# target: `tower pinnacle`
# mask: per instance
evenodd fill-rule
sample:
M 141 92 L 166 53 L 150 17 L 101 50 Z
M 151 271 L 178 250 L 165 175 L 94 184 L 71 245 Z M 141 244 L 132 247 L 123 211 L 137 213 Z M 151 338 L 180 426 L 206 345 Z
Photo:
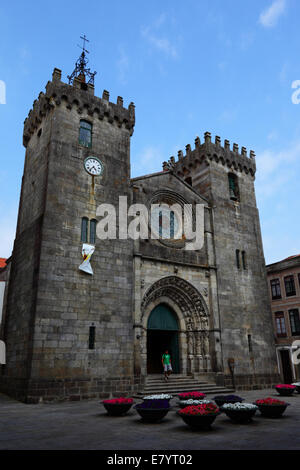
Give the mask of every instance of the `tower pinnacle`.
M 83 41 L 83 46 L 78 46 L 83 50 L 79 58 L 75 64 L 75 68 L 72 73 L 72 74 L 67 76 L 68 80 L 69 80 L 69 84 L 73 84 L 74 78 L 77 77 L 81 82 L 94 85 L 94 78 L 97 72 L 95 71 L 91 73 L 90 68 L 87 68 L 88 60 L 86 55 L 90 53 L 85 47 L 85 43 L 89 41 L 85 35 L 80 37 Z

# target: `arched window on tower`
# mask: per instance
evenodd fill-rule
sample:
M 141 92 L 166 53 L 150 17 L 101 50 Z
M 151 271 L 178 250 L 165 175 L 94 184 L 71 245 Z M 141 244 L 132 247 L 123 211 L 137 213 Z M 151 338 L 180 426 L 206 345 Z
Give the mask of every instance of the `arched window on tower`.
M 79 138 L 79 144 L 85 147 L 91 148 L 92 144 L 92 125 L 90 122 L 83 120 L 80 121 Z
M 97 220 L 93 219 L 91 220 L 90 221 L 90 242 L 91 244 L 95 244 L 96 238 L 96 230 Z
M 162 231 L 163 219 L 162 211 L 160 211 L 159 214 L 159 236 L 161 239 L 162 235 Z
M 234 173 L 229 173 L 228 176 L 229 192 L 231 201 L 232 200 L 239 201 L 239 192 L 238 179 L 237 175 L 233 174 Z
M 170 238 L 173 239 L 174 237 L 174 231 L 175 233 L 174 226 L 174 220 L 175 216 L 173 211 L 171 211 L 170 214 Z
M 81 223 L 81 240 L 83 243 L 87 243 L 88 239 L 88 219 L 87 217 L 83 217 Z

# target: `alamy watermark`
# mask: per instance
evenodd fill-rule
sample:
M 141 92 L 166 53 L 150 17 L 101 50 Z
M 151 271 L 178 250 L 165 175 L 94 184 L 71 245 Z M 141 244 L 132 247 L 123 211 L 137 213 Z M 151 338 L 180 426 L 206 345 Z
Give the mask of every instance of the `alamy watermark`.
M 299 365 L 300 363 L 300 340 L 297 340 L 292 343 L 292 349 L 296 349 L 292 352 L 292 361 L 294 365 Z
M 298 105 L 300 102 L 300 80 L 296 80 L 292 82 L 292 89 L 295 89 L 291 97 L 292 103 Z
M 4 81 L 0 80 L 0 104 L 6 104 L 6 85 Z
M 178 241 L 184 242 L 184 250 L 200 250 L 204 244 L 204 204 L 174 204 L 170 205 L 166 203 L 152 204 L 149 208 L 143 204 L 133 204 L 128 207 L 127 196 L 119 196 L 119 203 L 117 208 L 111 204 L 103 204 L 99 205 L 96 212 L 96 216 L 101 218 L 97 224 L 96 233 L 98 238 L 102 240 L 110 239 L 113 240 L 118 238 L 122 240 L 129 239 L 136 240 L 156 239 Z

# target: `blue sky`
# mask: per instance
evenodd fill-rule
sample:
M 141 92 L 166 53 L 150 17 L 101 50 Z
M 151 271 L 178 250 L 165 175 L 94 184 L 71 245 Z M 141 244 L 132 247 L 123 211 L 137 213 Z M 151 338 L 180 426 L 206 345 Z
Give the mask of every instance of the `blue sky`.
M 299 235 L 299 201 L 298 190 L 300 170 L 300 105 L 292 104 L 292 83 L 300 78 L 300 37 L 299 30 L 300 2 L 295 0 L 151 0 L 144 2 L 134 0 L 88 1 L 29 1 L 2 2 L 0 9 L 1 31 L 0 62 L 0 78 L 6 85 L 6 104 L 0 104 L 1 139 L 0 150 L 0 256 L 10 256 L 14 236 L 25 150 L 22 146 L 22 134 L 23 122 L 39 93 L 50 79 L 54 66 L 63 70 L 63 81 L 72 71 L 79 53 L 80 35 L 85 33 L 90 41 L 88 48 L 91 69 L 97 71 L 95 82 L 96 94 L 101 97 L 103 88 L 109 90 L 112 102 L 121 94 L 126 105 L 133 100 L 136 106 L 136 124 L 131 150 L 133 176 L 160 170 L 161 163 L 193 141 L 198 134 L 202 140 L 205 131 L 237 143 L 255 151 L 257 156 L 257 169 L 256 190 L 261 222 L 266 262 L 270 263 L 300 252 Z

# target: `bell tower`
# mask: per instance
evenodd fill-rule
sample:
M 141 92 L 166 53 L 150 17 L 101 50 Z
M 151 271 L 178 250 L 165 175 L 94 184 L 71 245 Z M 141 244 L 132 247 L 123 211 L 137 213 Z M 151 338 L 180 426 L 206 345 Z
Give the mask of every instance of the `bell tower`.
M 45 91 L 40 93 L 24 123 L 23 142 L 26 152 L 16 235 L 13 252 L 6 313 L 2 335 L 7 347 L 7 362 L 0 377 L 0 390 L 26 402 L 50 401 L 59 398 L 79 399 L 83 397 L 107 396 L 107 389 L 122 393 L 132 389 L 134 382 L 132 359 L 133 354 L 132 321 L 132 240 L 98 240 L 96 235 L 97 207 L 104 202 L 117 206 L 119 197 L 130 195 L 130 139 L 133 133 L 135 121 L 135 108 L 132 102 L 126 109 L 120 96 L 115 104 L 110 101 L 108 91 L 104 90 L 101 98 L 94 95 L 94 78 L 96 73 L 87 68 L 86 36 L 83 36 L 83 50 L 67 83 L 63 83 L 61 70 L 55 68 Z M 93 275 L 81 271 L 83 243 L 92 246 L 94 251 L 91 261 Z
M 199 136 L 195 140 L 195 149 L 187 144 L 185 155 L 179 150 L 177 162 L 174 157 L 163 164 L 165 169 L 170 168 L 209 201 L 213 215 L 213 237 L 217 277 L 223 359 L 223 368 L 229 385 L 231 381 L 230 365 L 234 359 L 236 382 L 239 386 L 277 382 L 277 370 L 271 312 L 268 291 L 258 209 L 256 203 L 254 183 L 256 170 L 255 155 L 251 149 L 248 157 L 246 148 L 242 147 L 240 152 L 236 142 L 231 149 L 227 139 L 222 147 L 220 137 L 216 136 L 213 143 L 210 133 L 206 131 L 202 145 Z

